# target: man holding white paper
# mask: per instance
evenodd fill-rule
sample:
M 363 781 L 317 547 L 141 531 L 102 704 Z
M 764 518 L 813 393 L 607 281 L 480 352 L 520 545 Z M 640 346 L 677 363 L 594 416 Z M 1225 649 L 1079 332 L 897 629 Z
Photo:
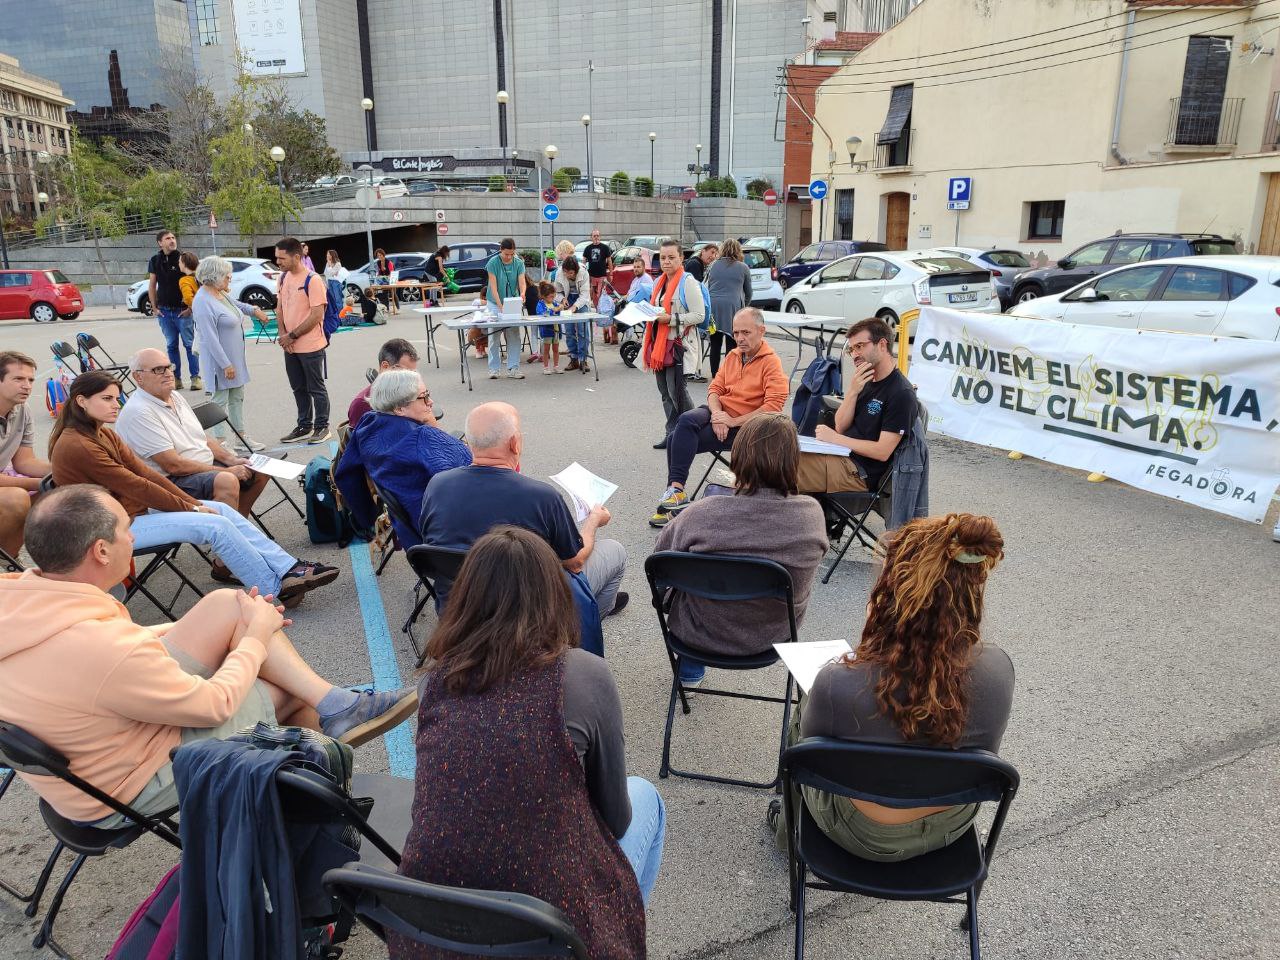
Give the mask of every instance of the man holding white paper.
M 249 460 L 230 451 L 219 441 L 206 435 L 190 404 L 176 388 L 173 368 L 165 353 L 157 349 L 144 349 L 135 354 L 130 362 L 131 374 L 139 386 L 122 408 L 115 426 L 116 433 L 148 466 L 167 477 L 179 488 L 198 500 L 213 500 L 227 505 L 246 518 L 268 482 L 268 476 L 249 468 Z
M 513 524 L 542 536 L 556 553 L 568 574 L 584 574 L 602 617 L 621 611 L 630 597 L 619 589 L 626 566 L 626 549 L 616 540 L 597 537 L 598 528 L 608 525 L 611 515 L 603 505 L 593 504 L 579 529 L 560 494 L 550 484 L 519 473 L 523 443 L 518 410 L 508 403 L 495 402 L 478 405 L 466 418 L 465 433 L 472 451 L 473 465 L 440 472 L 432 477 L 423 496 L 418 524 L 423 544 L 465 549 L 496 526 Z M 443 605 L 445 595 L 436 584 Z

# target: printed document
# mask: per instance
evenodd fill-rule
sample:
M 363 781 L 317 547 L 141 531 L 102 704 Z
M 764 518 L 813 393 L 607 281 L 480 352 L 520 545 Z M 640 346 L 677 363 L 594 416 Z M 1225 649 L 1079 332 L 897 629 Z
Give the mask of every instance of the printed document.
M 582 522 L 588 516 L 592 507 L 596 505 L 603 505 L 618 489 L 617 485 L 598 477 L 575 461 L 557 475 L 553 475 L 549 478 L 567 492 L 574 503 L 576 522 Z
M 270 476 L 285 480 L 293 480 L 305 473 L 305 465 L 266 456 L 260 453 L 254 453 L 248 459 L 248 466 L 255 471 Z
M 776 650 L 801 689 L 805 694 L 809 692 L 819 671 L 830 662 L 850 652 L 851 648 L 846 639 L 824 641 L 774 644 Z
M 809 436 L 799 436 L 799 448 L 802 453 L 812 453 L 836 456 L 848 457 L 851 452 L 848 448 L 839 445 L 821 441 Z

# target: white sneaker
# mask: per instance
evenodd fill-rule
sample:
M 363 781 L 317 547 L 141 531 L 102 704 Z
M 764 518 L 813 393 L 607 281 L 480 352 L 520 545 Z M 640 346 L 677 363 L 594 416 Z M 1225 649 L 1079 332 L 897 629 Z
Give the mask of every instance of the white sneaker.
M 507 378 L 509 379 L 520 380 L 525 379 L 525 375 L 518 369 L 512 369 L 507 372 Z
M 243 439 L 245 448 L 250 452 L 257 452 L 266 449 L 265 444 L 257 441 L 248 435 L 244 435 Z
M 500 372 L 490 372 L 487 377 L 492 380 L 497 380 L 500 376 Z

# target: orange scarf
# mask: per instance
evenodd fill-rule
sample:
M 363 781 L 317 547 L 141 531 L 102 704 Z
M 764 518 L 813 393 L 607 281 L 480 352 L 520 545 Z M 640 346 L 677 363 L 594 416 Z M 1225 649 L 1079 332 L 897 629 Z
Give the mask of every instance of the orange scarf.
M 671 342 L 668 336 L 669 324 L 665 322 L 652 321 L 646 326 L 642 357 L 642 361 L 645 369 L 659 371 L 670 365 L 667 355 Z M 669 278 L 665 273 L 655 285 L 651 297 L 650 304 L 659 305 L 666 314 L 671 315 L 673 300 L 683 280 L 684 272 L 682 267 L 675 275 L 674 282 L 668 282 Z

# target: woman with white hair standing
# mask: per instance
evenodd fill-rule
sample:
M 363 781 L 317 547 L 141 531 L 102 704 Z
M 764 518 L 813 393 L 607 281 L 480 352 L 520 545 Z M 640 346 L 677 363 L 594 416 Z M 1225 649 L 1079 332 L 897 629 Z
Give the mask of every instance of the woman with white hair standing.
M 249 381 L 243 326 L 243 316 L 254 316 L 264 323 L 270 318 L 260 308 L 232 299 L 229 292 L 233 267 L 227 259 L 210 255 L 201 260 L 195 272 L 195 278 L 200 285 L 192 304 L 192 315 L 202 352 L 208 366 L 207 373 L 213 401 L 223 407 L 232 426 L 244 439 L 249 452 L 264 449 L 264 445 L 251 439 L 246 432 L 243 417 L 243 401 L 244 387 Z M 213 431 L 220 441 L 226 441 L 225 426 L 220 423 Z

